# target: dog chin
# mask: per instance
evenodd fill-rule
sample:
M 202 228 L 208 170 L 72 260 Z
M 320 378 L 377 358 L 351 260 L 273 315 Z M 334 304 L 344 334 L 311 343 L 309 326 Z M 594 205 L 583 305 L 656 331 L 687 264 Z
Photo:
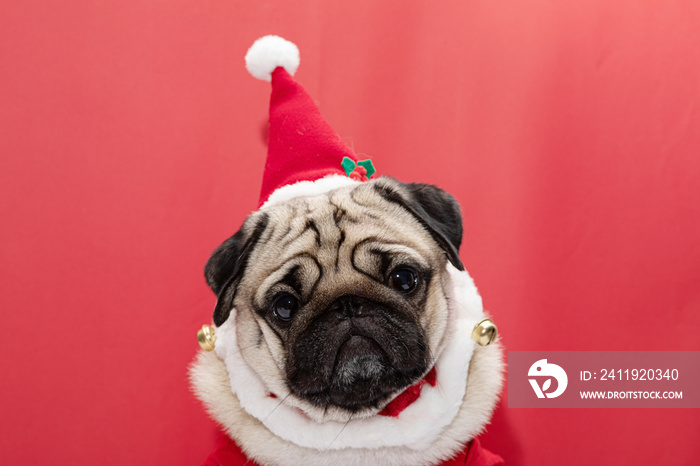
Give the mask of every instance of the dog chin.
M 417 377 L 407 379 L 390 367 L 390 362 L 373 348 L 376 344 L 363 337 L 354 336 L 346 343 L 340 349 L 332 383 L 327 389 L 302 393 L 292 387 L 292 392 L 316 406 L 325 410 L 332 406 L 342 409 L 351 415 L 358 413 L 374 413 L 379 410 L 393 398 L 416 381 Z M 399 384 L 398 380 L 407 380 Z
M 305 416 L 317 423 L 323 423 L 335 421 L 343 423 L 353 420 L 369 418 L 378 414 L 401 390 L 399 390 L 386 396 L 382 399 L 369 404 L 363 403 L 347 407 L 331 402 L 323 404 L 316 400 L 311 401 L 306 397 L 301 397 L 291 394 L 284 399 L 283 403 L 291 407 L 295 408 Z
M 298 384 L 288 383 L 289 391 L 292 395 L 286 400 L 317 422 L 336 421 L 346 422 L 355 419 L 360 419 L 376 415 L 384 409 L 393 399 L 422 378 L 428 370 L 427 361 L 422 360 L 407 373 L 402 373 L 395 368 L 389 356 L 382 350 L 381 345 L 371 338 L 357 335 L 353 335 L 340 345 L 334 362 L 330 366 L 334 369 L 330 384 L 320 389 L 301 389 Z
M 350 337 L 339 349 L 334 371 L 333 382 L 328 392 L 329 402 L 336 405 L 352 411 L 360 410 L 366 407 L 375 407 L 398 389 L 391 382 L 393 371 L 390 366 L 390 362 L 379 346 L 373 339 L 362 336 L 356 335 Z

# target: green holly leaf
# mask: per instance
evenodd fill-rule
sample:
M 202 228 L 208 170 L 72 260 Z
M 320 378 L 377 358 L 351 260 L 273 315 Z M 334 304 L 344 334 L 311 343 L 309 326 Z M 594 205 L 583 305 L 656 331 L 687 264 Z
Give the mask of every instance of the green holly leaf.
M 341 165 L 344 170 L 346 174 L 346 176 L 349 176 L 355 168 L 356 164 L 353 160 L 348 157 L 344 157 L 341 162 Z
M 376 171 L 376 170 L 371 160 L 367 158 L 367 160 L 360 161 L 356 164 L 363 167 L 366 169 L 367 173 L 366 175 L 368 180 Z

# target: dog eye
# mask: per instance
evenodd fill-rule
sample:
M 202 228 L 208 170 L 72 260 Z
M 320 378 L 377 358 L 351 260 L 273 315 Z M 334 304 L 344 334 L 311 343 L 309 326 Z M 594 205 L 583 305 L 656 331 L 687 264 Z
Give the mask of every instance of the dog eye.
M 389 281 L 392 287 L 400 292 L 406 293 L 414 289 L 418 282 L 418 278 L 416 274 L 413 270 L 406 268 L 400 268 L 395 270 L 390 274 Z
M 297 299 L 290 294 L 285 294 L 280 295 L 274 302 L 273 305 L 273 314 L 279 319 L 286 322 L 290 320 L 294 315 L 297 311 L 299 307 L 299 303 Z

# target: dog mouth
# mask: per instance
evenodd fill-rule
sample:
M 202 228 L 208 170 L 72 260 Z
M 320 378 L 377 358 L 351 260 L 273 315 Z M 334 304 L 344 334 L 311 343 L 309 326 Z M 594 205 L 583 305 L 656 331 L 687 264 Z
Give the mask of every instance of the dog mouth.
M 370 408 L 377 408 L 390 397 L 419 381 L 428 367 L 427 351 L 418 332 L 414 335 L 409 331 L 403 333 L 386 331 L 383 327 L 378 327 L 372 318 L 350 319 L 342 323 L 326 338 L 316 339 L 326 343 L 317 346 L 317 352 L 312 352 L 312 358 L 304 357 L 297 358 L 294 370 L 288 374 L 288 384 L 295 395 L 319 407 L 326 408 L 333 405 L 355 412 Z

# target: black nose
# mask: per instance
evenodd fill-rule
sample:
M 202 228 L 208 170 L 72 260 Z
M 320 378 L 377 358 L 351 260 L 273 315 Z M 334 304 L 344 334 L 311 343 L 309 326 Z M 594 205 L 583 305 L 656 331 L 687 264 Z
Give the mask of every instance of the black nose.
M 328 311 L 334 313 L 340 319 L 344 319 L 361 316 L 367 312 L 370 302 L 364 298 L 354 295 L 345 295 L 338 298 L 328 307 Z

